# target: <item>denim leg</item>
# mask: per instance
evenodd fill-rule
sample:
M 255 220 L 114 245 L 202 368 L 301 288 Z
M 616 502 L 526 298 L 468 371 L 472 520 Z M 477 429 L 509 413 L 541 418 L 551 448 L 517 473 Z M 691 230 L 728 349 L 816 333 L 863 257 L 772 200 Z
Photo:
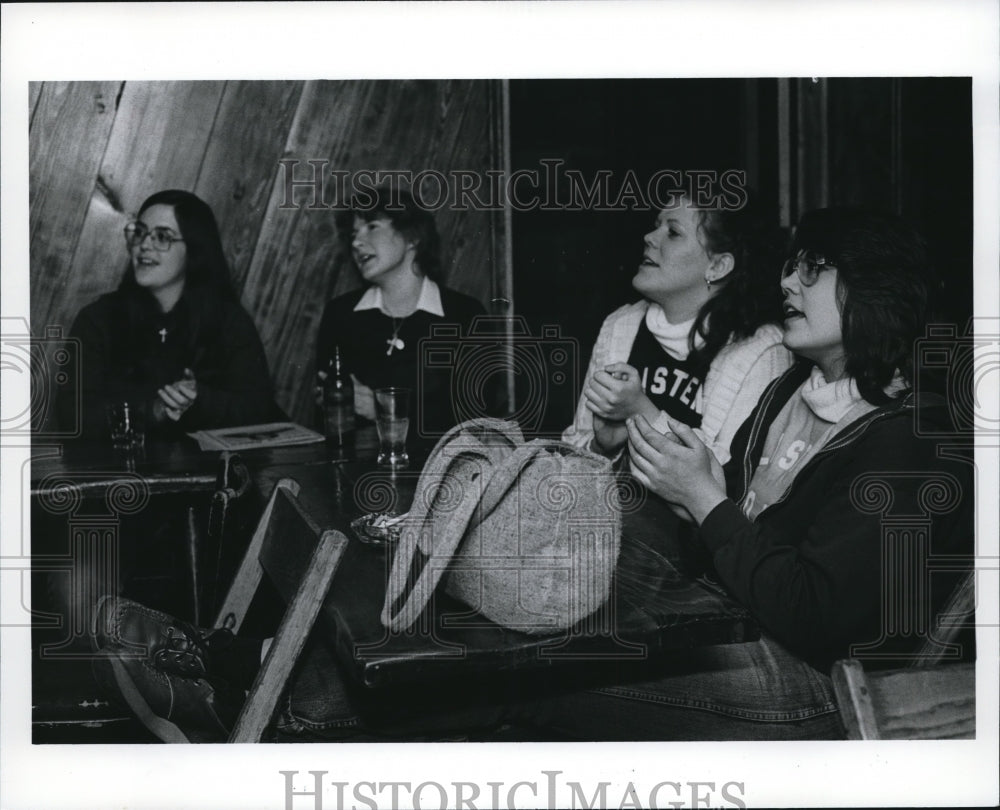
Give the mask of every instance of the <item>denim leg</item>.
M 678 654 L 674 660 L 640 665 L 576 664 L 571 669 L 550 671 L 518 679 L 477 677 L 466 682 L 450 682 L 442 690 L 426 685 L 369 690 L 345 679 L 332 653 L 322 642 L 312 639 L 284 700 L 277 726 L 279 739 L 369 741 L 440 739 L 446 735 L 495 728 L 503 721 L 538 729 L 535 738 L 598 740 L 763 740 L 842 739 L 844 735 L 829 679 L 768 638 L 756 642 L 702 648 Z
M 283 698 L 276 726 L 279 741 L 343 741 L 358 742 L 443 740 L 475 730 L 492 728 L 499 725 L 506 700 L 489 689 L 481 689 L 477 679 L 467 683 L 450 683 L 443 689 L 420 685 L 371 689 L 356 684 L 344 675 L 332 652 L 320 638 L 314 635 L 310 640 Z
M 307 643 L 280 703 L 276 726 L 279 735 L 331 737 L 348 737 L 358 732 L 361 723 L 353 690 L 341 673 L 333 654 L 317 634 L 313 634 Z
M 709 647 L 685 653 L 681 662 L 619 670 L 613 686 L 558 692 L 511 707 L 509 717 L 522 724 L 549 730 L 571 739 L 592 740 L 766 740 L 843 739 L 844 734 L 829 678 L 818 672 L 766 636 L 754 643 Z

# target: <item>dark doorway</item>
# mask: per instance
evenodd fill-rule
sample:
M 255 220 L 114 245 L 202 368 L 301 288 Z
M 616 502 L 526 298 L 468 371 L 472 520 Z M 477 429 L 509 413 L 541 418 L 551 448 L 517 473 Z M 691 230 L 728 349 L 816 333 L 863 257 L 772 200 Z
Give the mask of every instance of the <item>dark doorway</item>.
M 689 169 L 722 170 L 742 168 L 743 141 L 740 119 L 743 80 L 636 79 L 632 80 L 519 80 L 510 82 L 512 170 L 536 171 L 541 179 L 541 205 L 530 211 L 513 209 L 513 279 L 516 313 L 525 317 L 534 335 L 540 335 L 543 324 L 559 324 L 561 337 L 576 340 L 577 387 L 573 397 L 556 396 L 547 406 L 542 429 L 555 432 L 569 425 L 592 346 L 604 318 L 618 306 L 638 298 L 630 283 L 641 258 L 643 235 L 649 230 L 657 212 L 634 201 L 628 191 L 633 176 L 642 190 L 657 171 Z M 592 185 L 603 171 L 609 174 L 602 205 L 572 206 L 564 181 L 554 191 L 544 178 L 553 176 L 555 160 L 560 173 L 576 171 Z

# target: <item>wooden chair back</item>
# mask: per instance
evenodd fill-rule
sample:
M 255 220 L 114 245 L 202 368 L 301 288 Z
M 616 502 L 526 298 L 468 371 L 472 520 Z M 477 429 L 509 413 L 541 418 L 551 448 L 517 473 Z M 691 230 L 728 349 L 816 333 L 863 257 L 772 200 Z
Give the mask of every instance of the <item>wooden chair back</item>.
M 974 625 L 975 608 L 976 606 L 975 571 L 970 571 L 957 585 L 942 608 L 936 616 L 932 636 L 925 641 L 909 665 L 918 668 L 935 666 L 951 659 L 960 659 L 963 652 L 957 642 L 962 630 Z
M 834 664 L 832 679 L 841 715 L 849 739 L 975 739 L 975 663 L 946 664 L 937 666 L 866 672 L 858 659 L 845 659 Z
M 214 625 L 238 632 L 265 573 L 285 599 L 288 606 L 231 734 L 229 742 L 259 742 L 269 724 L 295 664 L 304 647 L 324 601 L 347 542 L 346 536 L 335 530 L 322 531 L 303 509 L 297 497 L 299 486 L 293 479 L 282 479 L 275 487 Z
M 942 663 L 947 660 L 959 657 L 962 652 L 957 642 L 960 633 L 975 613 L 975 571 L 962 578 L 937 617 L 933 638 L 927 639 L 906 668 L 866 673 L 859 659 L 845 659 L 835 663 L 831 675 L 842 719 L 849 739 L 971 739 L 975 737 L 975 663 Z

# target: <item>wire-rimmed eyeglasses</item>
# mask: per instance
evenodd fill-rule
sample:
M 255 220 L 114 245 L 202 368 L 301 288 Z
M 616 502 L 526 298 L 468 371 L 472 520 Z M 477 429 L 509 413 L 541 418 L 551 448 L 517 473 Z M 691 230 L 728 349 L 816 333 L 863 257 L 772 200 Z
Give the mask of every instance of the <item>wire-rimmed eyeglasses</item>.
M 781 278 L 785 279 L 793 272 L 797 273 L 800 283 L 804 286 L 812 286 L 816 282 L 821 271 L 827 269 L 835 269 L 834 265 L 821 254 L 806 250 L 801 250 L 794 256 L 787 259 L 783 266 Z
M 131 248 L 140 245 L 148 236 L 154 250 L 162 252 L 168 251 L 173 243 L 186 241 L 171 229 L 166 227 L 155 227 L 150 229 L 141 223 L 130 223 L 124 227 L 124 234 L 127 245 Z

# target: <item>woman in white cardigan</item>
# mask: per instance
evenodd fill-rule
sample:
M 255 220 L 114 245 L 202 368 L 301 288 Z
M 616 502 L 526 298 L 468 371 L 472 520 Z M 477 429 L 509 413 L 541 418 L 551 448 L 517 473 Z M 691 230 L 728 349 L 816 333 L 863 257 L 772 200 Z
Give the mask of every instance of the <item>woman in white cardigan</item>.
M 780 264 L 776 257 L 781 248 L 773 229 L 765 228 L 743 199 L 718 195 L 713 206 L 695 206 L 689 193 L 677 196 L 677 205 L 659 212 L 654 229 L 645 236 L 642 260 L 632 283 L 644 300 L 620 308 L 608 316 L 595 343 L 574 422 L 562 435 L 566 441 L 615 458 L 627 443 L 626 419 L 641 413 L 660 433 L 669 433 L 668 416 L 691 426 L 724 464 L 729 458 L 729 443 L 769 382 L 789 367 L 793 356 L 783 347 L 780 327 L 781 301 L 774 281 Z M 710 191 L 698 200 L 713 198 Z

